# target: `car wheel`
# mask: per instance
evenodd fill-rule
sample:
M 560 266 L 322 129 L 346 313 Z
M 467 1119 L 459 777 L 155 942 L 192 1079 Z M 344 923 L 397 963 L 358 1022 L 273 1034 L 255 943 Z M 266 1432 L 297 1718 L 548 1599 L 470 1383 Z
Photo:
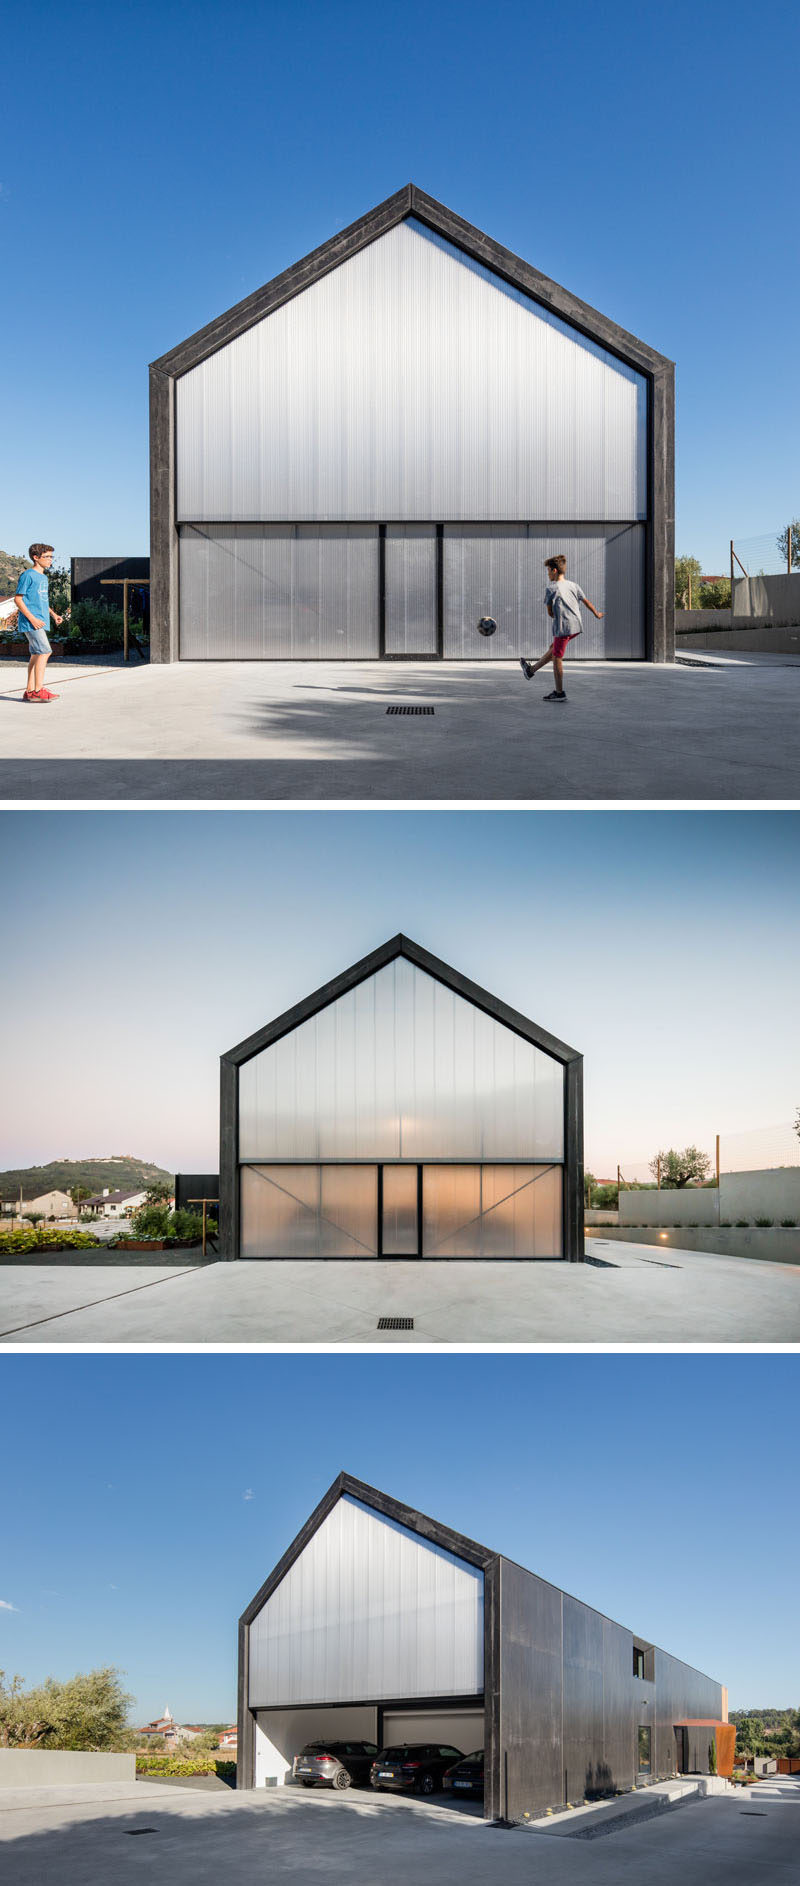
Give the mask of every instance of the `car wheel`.
M 351 1777 L 348 1771 L 341 1769 L 333 1775 L 333 1788 L 339 1791 L 345 1791 L 351 1784 Z
M 427 1773 L 422 1776 L 419 1786 L 421 1794 L 428 1796 L 432 1795 L 435 1791 L 435 1781 L 434 1777 L 431 1773 Z

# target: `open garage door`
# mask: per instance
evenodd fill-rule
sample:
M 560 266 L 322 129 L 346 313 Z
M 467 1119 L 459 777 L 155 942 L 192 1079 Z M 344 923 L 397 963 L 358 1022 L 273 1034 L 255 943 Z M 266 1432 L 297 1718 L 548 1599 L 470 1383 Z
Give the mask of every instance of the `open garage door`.
M 350 1739 L 378 1743 L 378 1711 L 376 1706 L 321 1706 L 317 1708 L 259 1710 L 256 1716 L 255 1749 L 255 1787 L 282 1785 L 290 1777 L 293 1759 L 307 1743 L 328 1737 L 338 1741 Z
M 484 1746 L 484 1709 L 467 1710 L 457 1709 L 449 1711 L 443 1708 L 435 1711 L 405 1710 L 383 1711 L 381 1745 L 388 1747 L 421 1742 L 452 1744 L 466 1756 Z

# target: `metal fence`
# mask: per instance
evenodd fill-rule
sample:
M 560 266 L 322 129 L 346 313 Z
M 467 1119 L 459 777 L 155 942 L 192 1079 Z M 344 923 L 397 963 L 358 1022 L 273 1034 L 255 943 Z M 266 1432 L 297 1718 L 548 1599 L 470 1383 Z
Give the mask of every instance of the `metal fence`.
M 749 537 L 738 537 L 730 541 L 731 575 L 758 576 L 792 574 L 793 570 L 800 570 L 800 519 L 795 518 L 792 522 Z
M 750 1171 L 763 1171 L 800 1166 L 800 1114 L 796 1123 L 788 1121 L 741 1131 L 716 1135 L 699 1146 L 698 1150 L 707 1156 L 709 1164 L 704 1183 L 713 1183 L 717 1174 Z M 611 1185 L 622 1189 L 658 1185 L 660 1173 L 652 1170 L 649 1159 L 625 1157 L 609 1169 L 595 1172 L 592 1160 L 587 1158 L 587 1169 L 591 1168 L 596 1186 Z

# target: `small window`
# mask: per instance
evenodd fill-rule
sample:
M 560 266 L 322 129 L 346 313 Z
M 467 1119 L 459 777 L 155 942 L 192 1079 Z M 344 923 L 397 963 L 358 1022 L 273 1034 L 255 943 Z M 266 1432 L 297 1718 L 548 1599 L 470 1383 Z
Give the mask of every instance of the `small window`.
M 645 1676 L 645 1654 L 644 1650 L 634 1646 L 633 1651 L 633 1676 L 643 1680 Z
M 649 1725 L 643 1725 L 638 1727 L 638 1773 L 649 1775 L 651 1770 L 651 1729 Z

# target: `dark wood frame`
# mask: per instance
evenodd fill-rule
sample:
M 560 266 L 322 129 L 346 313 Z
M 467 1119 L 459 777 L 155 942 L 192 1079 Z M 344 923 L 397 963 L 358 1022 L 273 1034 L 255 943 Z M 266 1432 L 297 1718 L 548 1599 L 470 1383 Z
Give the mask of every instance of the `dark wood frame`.
M 648 388 L 648 514 L 646 528 L 646 660 L 670 662 L 674 655 L 674 441 L 675 419 L 674 363 L 556 283 L 411 183 L 150 365 L 151 505 L 151 660 L 165 663 L 179 658 L 178 553 L 175 434 L 175 380 L 401 222 L 412 216 L 646 377 Z
M 566 1262 L 584 1261 L 583 1134 L 583 1058 L 581 1054 L 400 933 L 221 1056 L 220 1113 L 220 1257 L 231 1262 L 240 1254 L 239 1069 L 244 1063 L 401 956 L 554 1059 L 564 1068 L 564 1136 L 562 1252 Z M 422 1262 L 452 1261 L 423 1258 Z

